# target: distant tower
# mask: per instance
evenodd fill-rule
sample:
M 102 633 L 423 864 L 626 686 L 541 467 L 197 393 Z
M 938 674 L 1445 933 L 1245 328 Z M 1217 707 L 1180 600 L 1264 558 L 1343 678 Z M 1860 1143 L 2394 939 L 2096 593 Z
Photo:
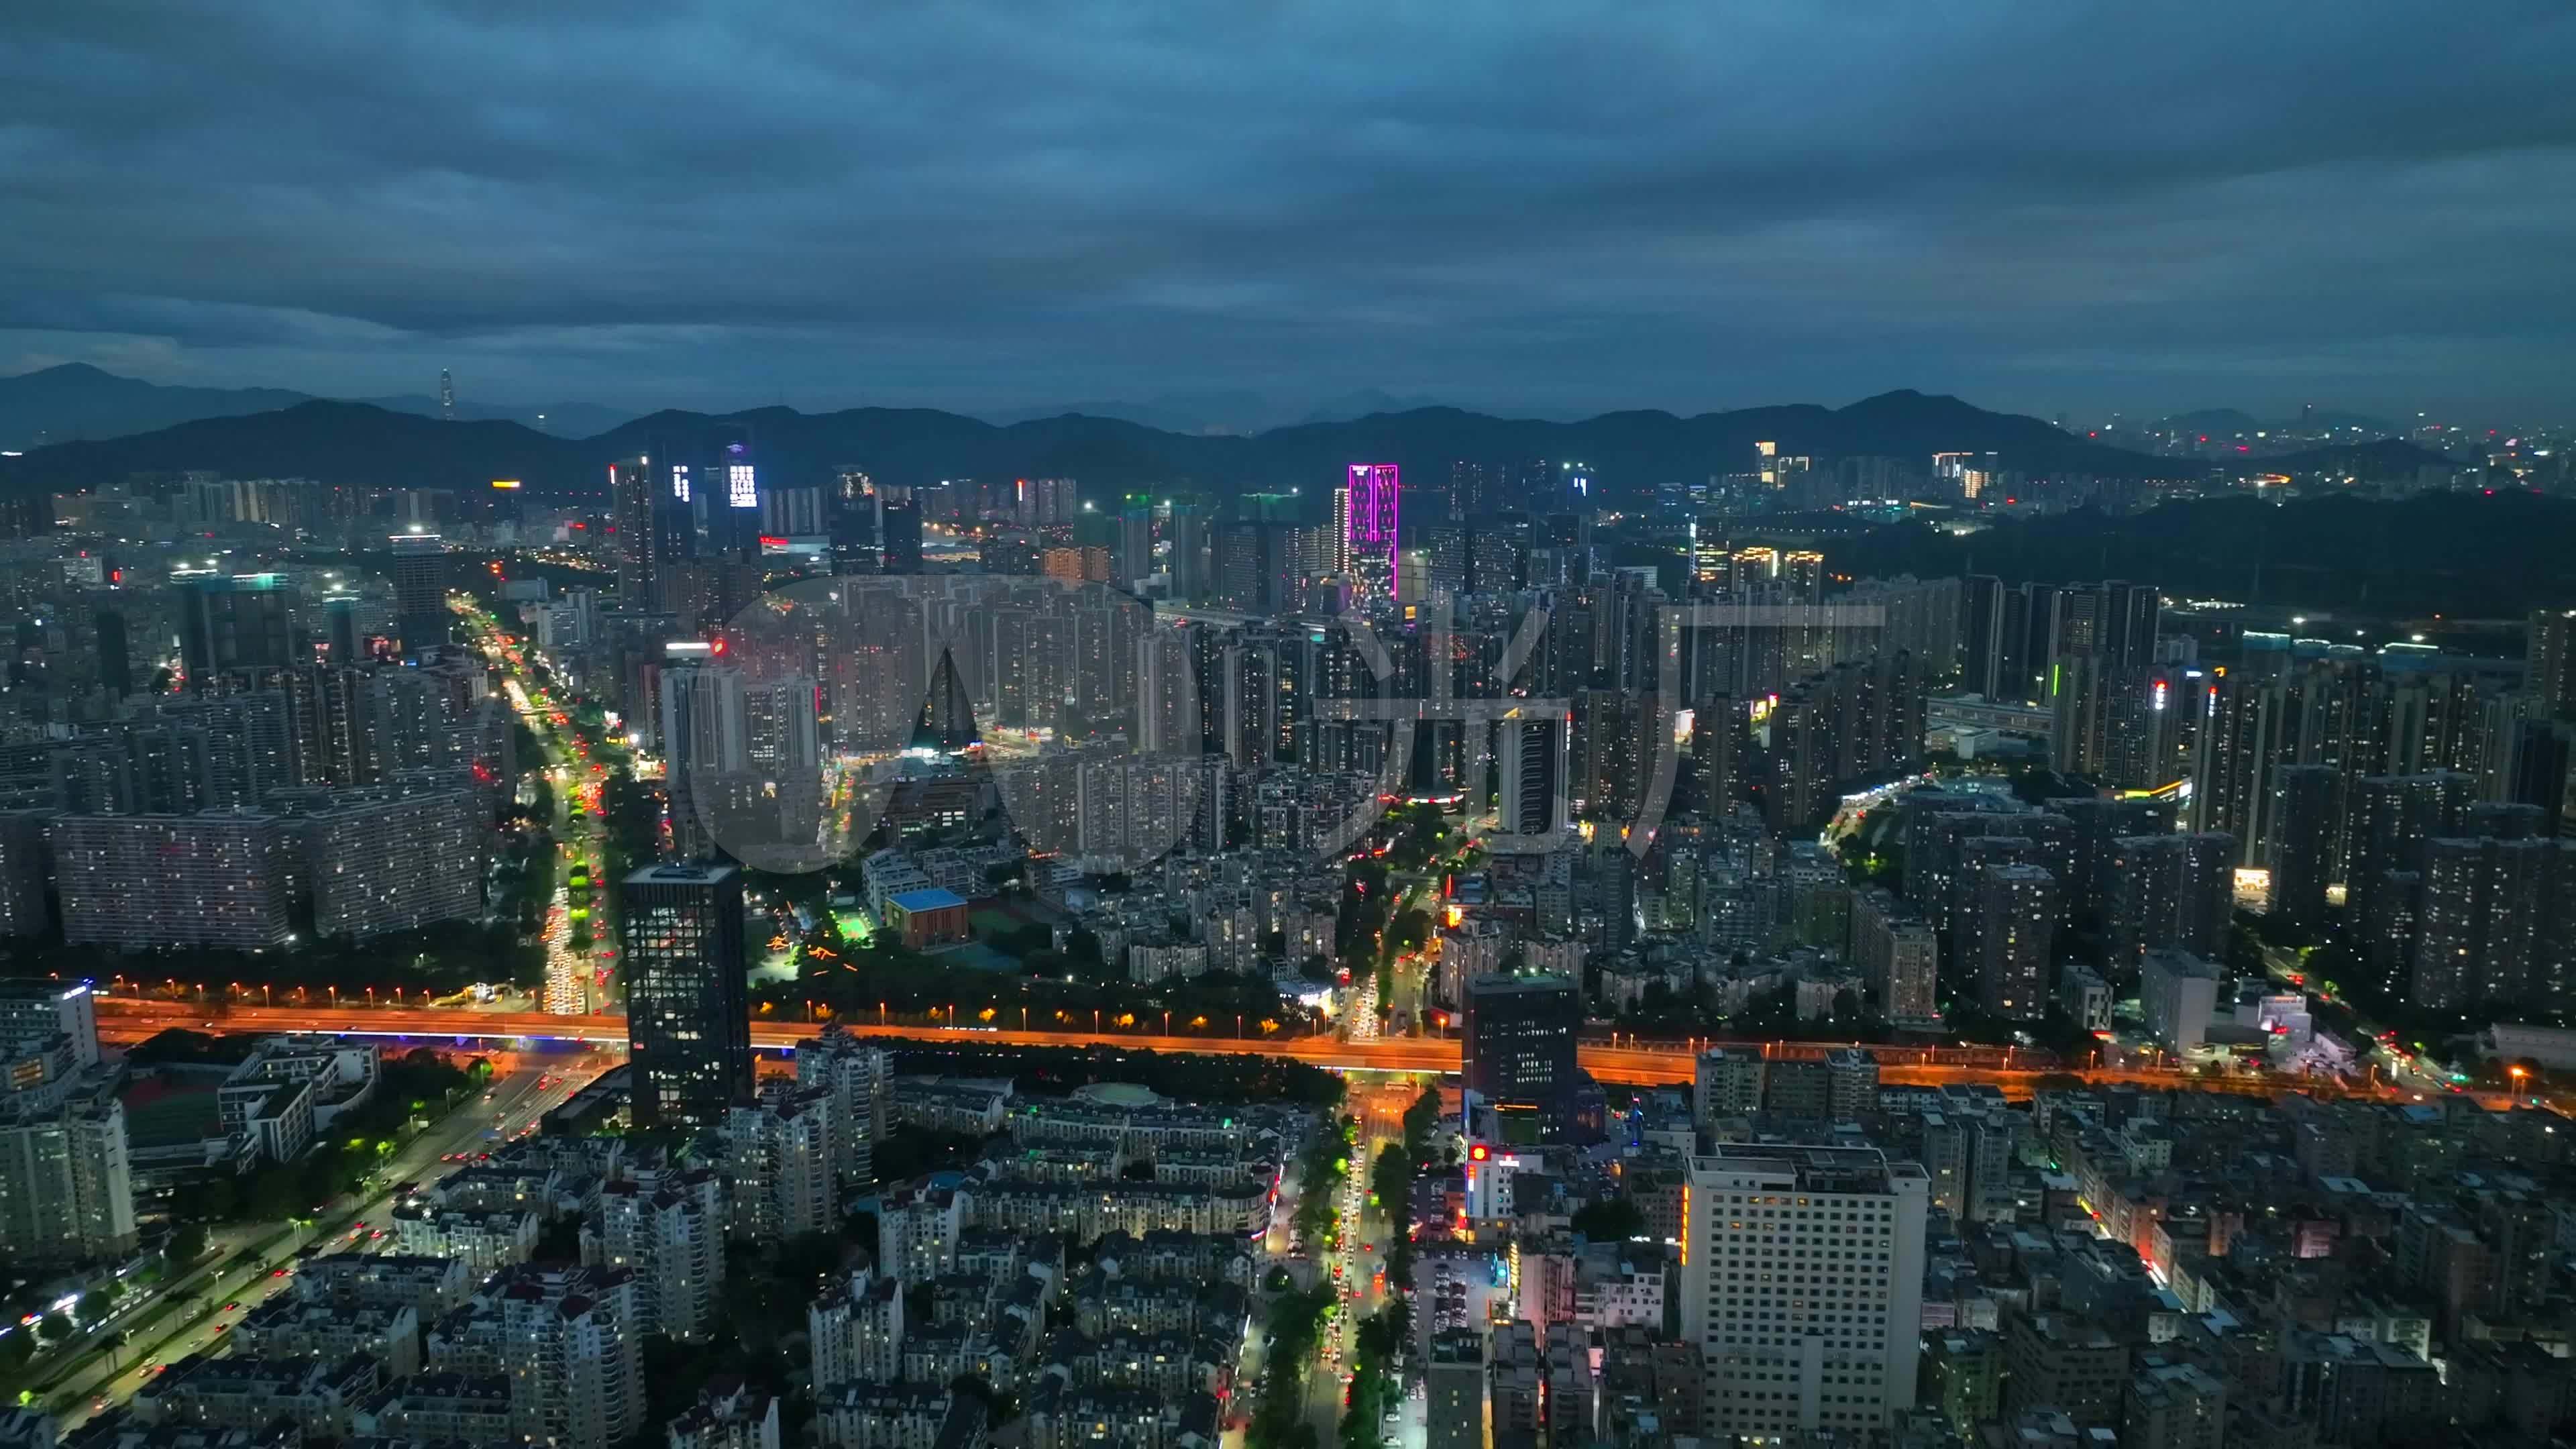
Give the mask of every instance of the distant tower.
M 442 368 L 440 376 L 440 404 L 442 420 L 452 422 L 455 418 L 455 400 L 451 371 Z

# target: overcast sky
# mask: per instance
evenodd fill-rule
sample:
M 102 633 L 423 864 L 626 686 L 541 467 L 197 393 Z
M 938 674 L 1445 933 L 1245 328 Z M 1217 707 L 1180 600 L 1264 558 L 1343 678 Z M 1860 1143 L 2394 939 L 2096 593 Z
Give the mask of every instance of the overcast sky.
M 2576 15 L 2566 0 L 2472 4 L 1779 0 L 1068 4 L 909 0 L 670 4 L 641 0 L 13 0 L 0 49 L 0 374 L 76 359 L 155 380 L 358 394 L 431 391 L 443 365 L 471 398 L 688 406 L 901 404 L 986 409 L 1240 389 L 1286 414 L 1360 387 L 1543 415 L 1852 399 L 1902 385 L 2075 420 L 2211 405 L 2564 415 L 2576 361 Z

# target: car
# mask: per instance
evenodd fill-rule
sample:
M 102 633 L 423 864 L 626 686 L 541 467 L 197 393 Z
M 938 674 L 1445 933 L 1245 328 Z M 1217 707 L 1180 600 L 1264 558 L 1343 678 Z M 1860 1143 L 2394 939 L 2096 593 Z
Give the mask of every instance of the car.
M 242 1306 L 239 1300 L 226 1305 L 224 1311 L 229 1312 L 234 1312 L 239 1310 Z
M 272 1278 L 282 1278 L 288 1276 L 289 1270 L 284 1267 L 277 1267 L 272 1272 Z

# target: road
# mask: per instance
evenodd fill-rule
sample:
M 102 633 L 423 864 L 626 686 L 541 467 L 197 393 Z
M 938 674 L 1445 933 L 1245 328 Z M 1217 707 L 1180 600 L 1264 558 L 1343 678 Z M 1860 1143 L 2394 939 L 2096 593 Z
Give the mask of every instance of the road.
M 97 1004 L 102 1041 L 129 1044 L 170 1026 L 243 1032 L 311 1031 L 399 1037 L 423 1041 L 545 1039 L 622 1043 L 628 1039 L 623 1016 L 478 1011 L 416 1006 L 266 1007 L 239 1005 L 210 1016 L 204 1005 L 104 995 Z M 1453 1073 L 1460 1069 L 1460 1043 L 1448 1037 L 1394 1038 L 1352 1043 L 1328 1035 L 1244 1037 L 933 1027 L 845 1020 L 842 1027 L 856 1035 L 923 1041 L 975 1039 L 1002 1045 L 1046 1047 L 1087 1046 L 1180 1053 L 1268 1055 L 1338 1070 Z M 2206 1078 L 2158 1068 L 2045 1069 L 1979 1064 L 1984 1049 L 1908 1048 L 1876 1048 L 1885 1085 L 1987 1084 L 2016 1100 L 2025 1099 L 2047 1075 L 2077 1076 L 2091 1083 L 2176 1087 L 2264 1096 L 2317 1087 L 2252 1078 Z M 1579 1063 L 1599 1081 L 1623 1086 L 1690 1082 L 1696 1045 L 1629 1041 L 1618 1045 L 1587 1041 L 1578 1047 Z M 755 1049 L 780 1050 L 817 1034 L 821 1025 L 754 1017 L 750 1036 Z M 1744 1043 L 1783 1060 L 1819 1056 L 1834 1043 Z
M 546 1009 L 558 1015 L 579 1015 L 591 1011 L 602 997 L 600 978 L 614 936 L 611 915 L 613 892 L 605 888 L 599 819 L 606 766 L 589 758 L 587 748 L 578 738 L 567 739 L 569 720 L 542 686 L 530 680 L 523 645 L 475 602 L 458 595 L 449 602 L 466 624 L 488 665 L 502 672 L 506 696 L 544 755 L 542 769 L 552 788 L 553 814 L 548 827 L 558 852 L 556 886 L 543 931 L 547 950 Z M 594 945 L 584 951 L 572 945 L 573 911 L 585 910 Z M 576 867 L 587 870 L 590 884 L 576 901 L 569 882 Z
M 99 1354 L 45 1391 L 47 1401 L 64 1405 L 62 1429 L 74 1428 L 113 1401 L 123 1401 L 161 1366 L 216 1344 L 245 1311 L 286 1288 L 294 1254 L 307 1244 L 323 1244 L 326 1251 L 388 1247 L 392 1236 L 393 1188 L 402 1183 L 435 1178 L 448 1154 L 481 1150 L 483 1132 L 496 1129 L 505 1139 L 528 1128 L 616 1060 L 607 1054 L 590 1054 L 541 1068 L 531 1065 L 494 1079 L 478 1099 L 465 1101 L 391 1156 L 359 1202 L 337 1199 L 309 1226 L 256 1256 L 217 1262 L 197 1271 L 173 1291 L 194 1295 L 184 1319 L 159 1321 L 117 1355 Z M 185 1323 L 171 1338 L 173 1321 Z

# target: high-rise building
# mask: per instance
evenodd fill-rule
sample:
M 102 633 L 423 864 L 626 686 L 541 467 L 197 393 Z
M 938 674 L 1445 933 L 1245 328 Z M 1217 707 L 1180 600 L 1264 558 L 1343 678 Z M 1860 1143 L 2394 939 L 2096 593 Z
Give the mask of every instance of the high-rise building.
M 1498 733 L 1498 812 L 1501 831 L 1512 834 L 1543 835 L 1564 831 L 1569 823 L 1566 793 L 1566 719 L 1530 717 L 1516 711 L 1501 722 Z
M 705 1341 L 719 1328 L 718 1305 L 725 1274 L 725 1182 L 712 1167 L 652 1174 L 652 1182 L 627 1177 L 603 1185 L 588 1212 L 585 1237 L 597 1244 L 601 1266 L 633 1271 L 637 1285 L 637 1332 L 662 1335 L 681 1342 Z
M 1343 523 L 1336 536 L 1344 571 L 1363 595 L 1381 599 L 1393 597 L 1397 562 L 1400 487 L 1397 464 L 1349 464 L 1347 479 L 1335 502 Z
M 25 1082 L 23 1078 L 0 1104 L 0 1249 L 15 1263 L 67 1265 L 80 1260 L 113 1259 L 132 1252 L 138 1241 L 124 1113 L 114 1089 L 116 1080 L 101 1069 L 82 1070 L 31 1089 Z
M 1702 1424 L 1709 1438 L 1783 1442 L 1831 1432 L 1859 1441 L 1877 1437 L 1915 1403 L 1929 1180 L 1916 1163 L 1891 1163 L 1877 1149 L 1787 1145 L 1725 1146 L 1691 1160 L 1681 1235 L 1681 1336 L 1699 1349 L 1705 1369 Z
M 275 573 L 227 576 L 203 575 L 187 578 L 178 588 L 182 668 L 189 689 L 203 692 L 238 674 L 280 670 L 309 661 L 296 616 L 301 592 Z
M 892 575 L 921 574 L 924 562 L 922 521 L 918 502 L 909 498 L 899 501 L 887 501 L 881 489 L 877 517 L 882 572 Z
M 1971 951 L 1962 952 L 1985 1011 L 2003 1020 L 2036 1020 L 2045 1016 L 2059 904 L 2055 879 L 2047 869 L 2030 863 L 1986 866 L 1978 871 L 1969 921 L 1973 927 Z
M 490 809 L 467 778 L 410 780 L 391 786 L 339 793 L 299 821 L 305 880 L 311 893 L 315 934 L 325 938 L 353 940 L 479 916 L 483 908 L 483 876 L 491 852 Z
M 654 612 L 661 590 L 656 588 L 656 514 L 660 501 L 649 456 L 638 456 L 609 464 L 611 546 L 620 607 L 629 613 Z M 686 465 L 674 465 L 681 470 L 675 474 L 675 488 L 688 488 Z
M 2224 955 L 2226 930 L 2232 908 L 2235 840 L 2221 833 L 2203 832 L 2142 837 L 2124 837 L 2114 842 L 2111 897 L 2107 909 L 2110 966 L 2124 978 L 2148 949 L 2169 948 L 2213 959 Z
M 722 1125 L 734 1101 L 751 1096 L 754 1084 L 745 975 L 743 882 L 734 867 L 709 864 L 663 864 L 636 869 L 623 881 L 619 908 L 622 960 L 627 980 L 630 1051 L 635 1078 L 631 1112 L 641 1127 L 711 1128 Z
M 391 573 L 396 605 L 396 625 L 406 657 L 419 658 L 447 645 L 452 634 L 445 598 L 447 590 L 447 563 L 443 538 L 435 534 L 413 532 L 393 536 L 390 540 L 392 555 Z
M 2530 614 L 2527 629 L 2526 679 L 2542 718 L 2576 722 L 2576 609 L 2544 609 Z
M 97 1033 L 95 993 L 89 984 L 28 977 L 0 978 L 0 1045 L 40 1041 L 59 1033 L 71 1043 L 75 1063 L 83 1068 L 100 1061 Z
M 254 951 L 284 944 L 290 935 L 292 853 L 285 822 L 272 814 L 236 810 L 188 815 L 64 816 L 48 827 L 65 942 L 131 947 L 191 944 Z
M 799 1042 L 795 1054 L 798 1084 L 804 1088 L 827 1090 L 837 1120 L 834 1138 L 836 1172 L 851 1185 L 867 1185 L 875 1180 L 873 1145 L 884 1139 L 888 1126 L 892 1074 L 890 1057 L 883 1049 L 853 1036 L 833 1023 L 817 1037 Z
M 2277 825 L 2270 856 L 2270 914 L 2291 924 L 2314 929 L 2326 918 L 2330 880 L 2337 874 L 2334 857 L 2336 811 L 2341 782 L 2339 774 L 2331 765 L 2299 765 L 2280 770 L 2275 784 L 2280 796 L 2275 812 Z
M 1554 1141 L 1571 1132 L 1577 1087 L 1576 1038 L 1582 1022 L 1581 993 L 1575 982 L 1554 975 L 1496 976 L 1479 977 L 1468 984 L 1463 1018 L 1462 1061 L 1465 1086 L 1487 1104 L 1507 1113 L 1535 1113 L 1543 1137 Z
M 2428 1010 L 2466 1011 L 2488 1002 L 2557 1001 L 2576 983 L 2576 841 L 2488 835 L 2473 838 L 2445 837 L 2429 840 L 2422 881 L 2409 1003 Z
M 748 770 L 751 761 L 749 716 L 742 678 L 732 667 L 716 663 L 712 644 L 692 639 L 666 643 L 659 681 L 658 726 L 674 854 L 684 861 L 712 855 L 723 780 Z

